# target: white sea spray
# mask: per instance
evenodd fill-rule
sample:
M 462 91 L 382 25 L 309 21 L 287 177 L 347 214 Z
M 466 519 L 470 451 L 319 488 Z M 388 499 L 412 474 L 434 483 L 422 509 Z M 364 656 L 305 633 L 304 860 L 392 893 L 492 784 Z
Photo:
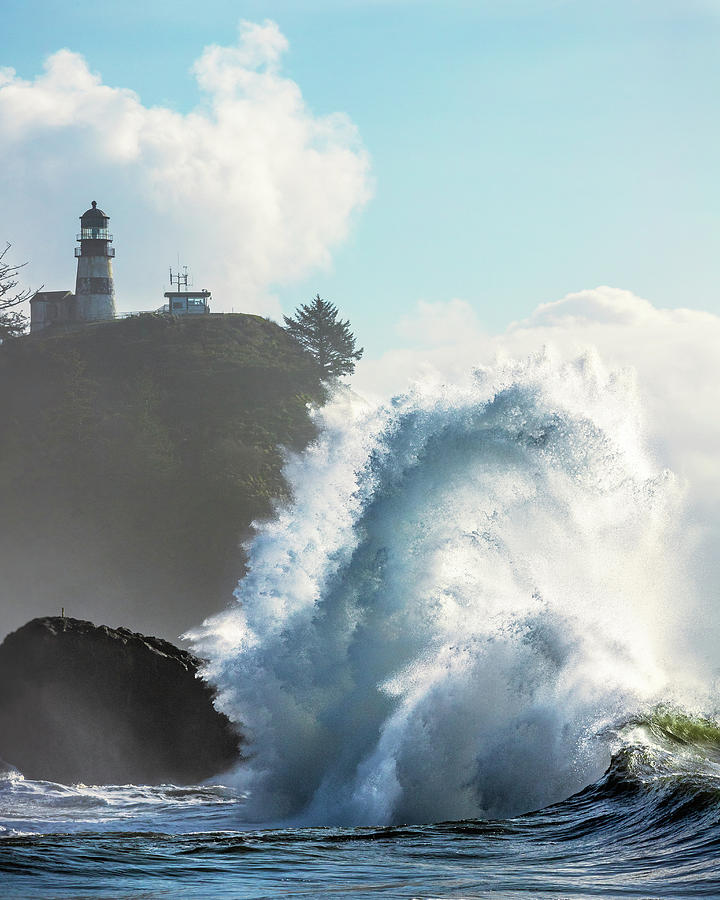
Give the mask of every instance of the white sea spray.
M 670 472 L 658 470 L 644 448 L 640 408 L 631 375 L 607 372 L 592 354 L 564 364 L 541 353 L 528 361 L 475 371 L 462 384 L 423 383 L 385 405 L 372 406 L 345 392 L 318 414 L 322 437 L 302 455 L 289 458 L 286 471 L 295 499 L 274 521 L 262 524 L 249 547 L 249 572 L 237 588 L 237 604 L 193 633 L 196 650 L 208 661 L 207 674 L 219 686 L 221 707 L 244 726 L 251 756 L 233 775 L 238 787 L 248 791 L 247 819 L 352 824 L 506 816 L 562 800 L 594 779 L 609 761 L 609 746 L 596 737 L 607 724 L 680 689 L 668 650 L 677 623 L 681 568 L 672 552 L 681 494 Z

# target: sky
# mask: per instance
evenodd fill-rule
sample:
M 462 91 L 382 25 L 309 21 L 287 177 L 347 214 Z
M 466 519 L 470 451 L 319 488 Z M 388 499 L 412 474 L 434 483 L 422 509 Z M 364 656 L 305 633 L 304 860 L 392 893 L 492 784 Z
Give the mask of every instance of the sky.
M 685 498 L 680 527 L 689 591 L 699 594 L 697 627 L 714 618 L 720 584 L 720 481 L 716 474 L 720 439 L 720 115 L 720 0 L 206 0 L 199 2 L 0 0 L 0 242 L 8 240 L 30 286 L 53 290 L 74 288 L 77 220 L 93 199 L 112 217 L 117 304 L 121 311 L 158 308 L 177 257 L 213 295 L 213 310 L 257 313 L 278 320 L 317 293 L 337 304 L 366 350 L 351 387 L 370 402 L 408 387 L 466 379 L 473 369 L 539 354 L 562 361 L 595 360 L 635 386 L 642 437 L 659 469 L 669 468 Z
M 720 314 L 720 218 L 718 85 L 720 81 L 720 0 L 585 2 L 581 0 L 364 0 L 141 2 L 71 4 L 45 0 L 4 0 L 0 46 L 0 240 L 11 242 L 31 287 L 74 288 L 76 219 L 94 199 L 112 217 L 117 303 L 121 311 L 159 307 L 170 264 L 187 263 L 197 286 L 213 290 L 214 310 L 257 312 L 277 319 L 318 293 L 334 302 L 351 322 L 369 360 L 436 338 L 407 326 L 429 309 L 465 309 L 482 333 L 498 334 L 566 295 L 607 285 L 648 300 L 658 309 L 689 308 Z

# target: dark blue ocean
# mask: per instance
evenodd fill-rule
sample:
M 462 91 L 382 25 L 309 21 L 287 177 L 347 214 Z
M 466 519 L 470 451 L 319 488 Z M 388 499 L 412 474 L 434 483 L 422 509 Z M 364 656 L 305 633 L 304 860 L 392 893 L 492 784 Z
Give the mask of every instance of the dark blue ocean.
M 667 898 L 720 897 L 720 731 L 710 725 L 664 712 L 643 726 L 648 742 L 617 753 L 603 778 L 571 798 L 540 811 L 500 821 L 471 820 L 424 825 L 383 827 L 249 827 L 242 823 L 243 800 L 225 787 L 71 787 L 26 781 L 16 774 L 7 776 L 1 787 L 0 896 L 11 898 L 254 898 L 444 898 Z

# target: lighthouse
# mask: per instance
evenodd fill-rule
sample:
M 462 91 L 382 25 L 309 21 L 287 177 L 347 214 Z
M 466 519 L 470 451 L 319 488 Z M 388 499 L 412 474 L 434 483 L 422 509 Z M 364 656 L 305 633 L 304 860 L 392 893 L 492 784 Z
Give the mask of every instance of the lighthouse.
M 112 266 L 115 250 L 111 245 L 113 237 L 108 230 L 109 217 L 92 201 L 91 207 L 80 217 L 81 231 L 77 236 L 80 246 L 75 248 L 75 255 L 77 259 L 77 269 L 74 318 L 75 322 L 89 322 L 113 319 L 115 315 L 115 304 Z
M 50 327 L 55 331 L 60 328 L 71 328 L 85 323 L 112 320 L 115 316 L 115 307 L 112 263 L 115 253 L 112 243 L 113 237 L 108 230 L 109 217 L 93 201 L 91 207 L 80 217 L 81 231 L 77 236 L 80 246 L 75 248 L 77 263 L 76 289 L 74 294 L 68 290 L 58 291 L 39 291 L 30 298 L 31 316 L 31 333 L 41 332 Z

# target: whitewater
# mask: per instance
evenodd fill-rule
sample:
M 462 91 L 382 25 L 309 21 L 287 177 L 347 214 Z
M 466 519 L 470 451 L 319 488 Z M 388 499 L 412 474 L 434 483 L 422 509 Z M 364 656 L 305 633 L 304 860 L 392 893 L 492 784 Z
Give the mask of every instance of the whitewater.
M 601 774 L 610 758 L 604 731 L 626 716 L 659 701 L 689 701 L 669 666 L 677 596 L 686 589 L 670 549 L 680 493 L 670 472 L 656 470 L 643 446 L 640 410 L 630 376 L 608 374 L 592 355 L 562 365 L 543 353 L 524 363 L 473 372 L 463 385 L 427 384 L 372 408 L 346 393 L 319 413 L 323 436 L 313 448 L 287 465 L 295 502 L 263 526 L 249 550 L 249 572 L 238 588 L 236 605 L 195 634 L 197 652 L 210 660 L 206 673 L 220 687 L 222 708 L 247 729 L 254 757 L 237 771 L 251 817 L 293 818 L 311 824 L 386 824 L 514 815 L 566 798 Z
M 546 351 L 525 360 L 478 368 L 452 383 L 429 378 L 388 402 L 369 402 L 343 388 L 315 415 L 319 439 L 302 454 L 287 456 L 286 474 L 293 496 L 247 545 L 247 570 L 231 606 L 190 634 L 223 710 L 243 728 L 245 759 L 215 783 L 197 786 L 66 786 L 27 781 L 15 771 L 0 781 L 2 861 L 9 896 L 159 896 L 181 887 L 184 896 L 413 897 L 695 897 L 720 895 L 715 863 L 720 845 L 720 731 L 713 671 L 686 651 L 699 598 L 684 522 L 685 486 L 648 449 L 642 405 L 632 373 L 608 371 L 592 352 L 565 363 Z

